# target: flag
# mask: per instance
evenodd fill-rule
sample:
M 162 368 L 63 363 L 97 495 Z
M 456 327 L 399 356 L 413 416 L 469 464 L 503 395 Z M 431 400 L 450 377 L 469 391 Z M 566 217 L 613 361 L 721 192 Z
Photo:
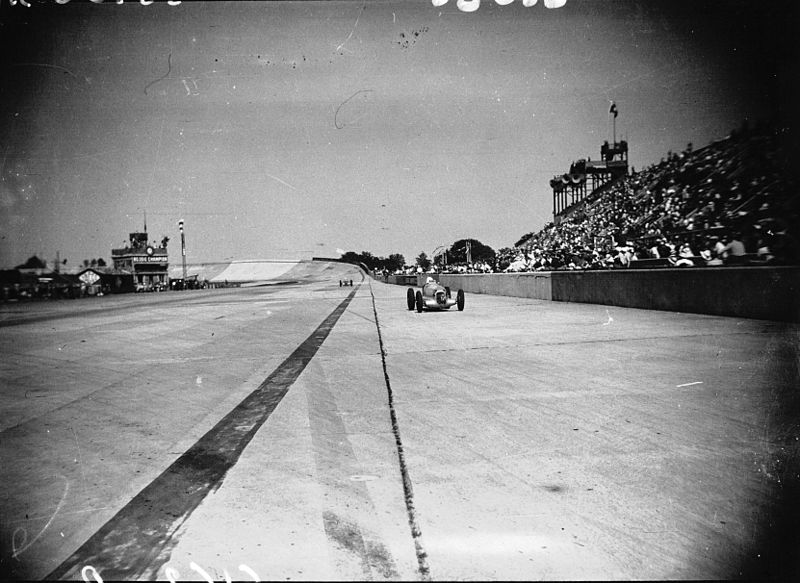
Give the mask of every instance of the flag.
M 615 119 L 618 115 L 618 111 L 615 102 L 612 102 L 609 112 L 609 113 L 614 115 L 614 117 Z

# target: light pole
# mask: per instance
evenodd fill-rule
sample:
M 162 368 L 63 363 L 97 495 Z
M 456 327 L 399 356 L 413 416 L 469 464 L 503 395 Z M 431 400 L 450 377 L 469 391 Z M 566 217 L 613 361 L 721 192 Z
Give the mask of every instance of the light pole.
M 187 272 L 186 263 L 185 237 L 184 232 L 184 222 L 182 218 L 178 222 L 181 238 L 182 269 L 183 278 L 183 282 L 184 288 L 186 285 Z
M 442 256 L 442 269 L 446 268 L 447 262 L 447 246 L 438 246 L 432 253 L 432 263 L 435 265 L 437 257 Z

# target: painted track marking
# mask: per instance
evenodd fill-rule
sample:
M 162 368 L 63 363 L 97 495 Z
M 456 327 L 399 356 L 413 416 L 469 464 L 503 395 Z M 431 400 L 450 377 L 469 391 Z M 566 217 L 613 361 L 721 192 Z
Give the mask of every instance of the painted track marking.
M 160 567 L 168 561 L 171 552 L 177 543 L 176 533 L 207 495 L 220 487 L 226 474 L 237 461 L 245 448 L 314 356 L 359 289 L 360 284 L 345 298 L 295 351 L 253 391 L 160 475 L 148 485 L 45 579 L 77 579 L 83 566 L 91 565 L 107 580 L 155 579 Z

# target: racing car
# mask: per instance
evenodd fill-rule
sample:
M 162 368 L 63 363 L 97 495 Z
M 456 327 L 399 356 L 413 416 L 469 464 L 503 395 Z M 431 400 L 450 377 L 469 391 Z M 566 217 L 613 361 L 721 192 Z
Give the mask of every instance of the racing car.
M 418 313 L 427 310 L 448 310 L 456 305 L 459 311 L 463 311 L 465 302 L 464 292 L 460 288 L 457 292 L 455 300 L 451 296 L 451 291 L 449 287 L 442 286 L 431 277 L 428 277 L 421 290 L 416 291 L 410 287 L 407 291 L 407 306 L 409 311 L 416 309 Z

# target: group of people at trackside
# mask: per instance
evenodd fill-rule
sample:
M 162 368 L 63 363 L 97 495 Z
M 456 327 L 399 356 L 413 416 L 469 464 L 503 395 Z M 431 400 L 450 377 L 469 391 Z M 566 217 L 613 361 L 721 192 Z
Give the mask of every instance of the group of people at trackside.
M 516 245 L 515 253 L 498 271 L 625 268 L 640 260 L 661 260 L 650 263 L 677 267 L 755 264 L 799 264 L 800 256 L 797 228 L 800 203 L 796 182 L 785 158 L 781 134 L 766 127 L 754 130 L 744 129 L 700 150 L 694 151 L 690 143 L 682 153 L 671 153 L 659 163 L 624 177 L 594 198 L 575 208 L 557 224 L 550 223 L 537 233 L 526 236 Z
M 512 247 L 501 249 L 492 261 L 432 266 L 430 271 L 461 273 L 480 273 L 627 268 L 634 267 L 689 267 L 751 265 L 800 265 L 800 195 L 796 174 L 791 170 L 783 133 L 770 127 L 744 128 L 697 151 L 689 144 L 682 153 L 670 153 L 658 163 L 609 184 L 537 232 L 525 235 Z M 422 270 L 408 265 L 401 273 L 412 274 Z

